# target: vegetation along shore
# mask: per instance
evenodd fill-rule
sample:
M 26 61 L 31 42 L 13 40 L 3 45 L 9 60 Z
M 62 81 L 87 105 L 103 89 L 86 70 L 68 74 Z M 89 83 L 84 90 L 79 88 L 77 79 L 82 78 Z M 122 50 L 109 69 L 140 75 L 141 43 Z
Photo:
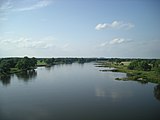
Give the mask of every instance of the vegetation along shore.
M 26 56 L 23 58 L 0 58 L 0 78 L 2 78 L 5 76 L 7 76 L 14 73 L 18 73 L 30 70 L 34 70 L 37 67 L 44 66 L 49 67 L 53 65 L 60 64 L 71 64 L 74 62 L 82 63 L 82 64 L 86 62 L 92 62 L 92 61 L 96 62 L 95 66 L 98 67 L 102 67 L 105 69 L 99 70 L 104 72 L 108 71 L 117 72 L 122 72 L 126 73 L 127 78 L 116 78 L 116 80 L 133 80 L 138 81 L 144 83 L 150 82 L 155 83 L 160 83 L 160 59 L 140 59 L 114 58 L 36 58 L 34 57 L 30 58 Z
M 102 61 L 99 62 L 95 65 L 98 67 L 102 67 L 113 68 L 111 69 L 104 69 L 100 70 L 103 71 L 122 72 L 126 73 L 126 78 L 116 78 L 116 80 L 125 80 L 123 81 L 131 80 L 138 81 L 144 83 L 150 82 L 155 83 L 160 83 L 160 60 L 158 59 L 108 59 L 110 60 Z
M 98 59 L 96 58 L 36 58 L 34 57 L 30 58 L 26 56 L 23 58 L 18 58 L 20 57 L 12 58 L 0 58 L 0 78 L 2 78 L 14 73 L 17 73 L 24 72 L 29 70 L 33 70 L 37 67 L 44 66 L 49 67 L 53 65 L 60 64 L 72 64 L 74 62 L 82 63 L 87 62 L 95 61 Z

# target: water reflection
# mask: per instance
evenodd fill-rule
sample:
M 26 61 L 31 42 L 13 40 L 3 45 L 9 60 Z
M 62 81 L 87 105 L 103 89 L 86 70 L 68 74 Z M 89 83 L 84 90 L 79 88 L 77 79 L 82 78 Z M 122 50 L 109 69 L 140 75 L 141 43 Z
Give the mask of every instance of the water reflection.
M 24 80 L 22 81 L 27 82 L 30 80 L 32 80 L 36 78 L 37 76 L 37 71 L 33 70 L 28 70 L 30 71 L 24 71 L 20 73 L 18 73 L 11 75 L 2 76 L 0 77 L 0 81 L 2 84 L 2 85 L 6 86 L 10 84 L 11 84 L 11 77 L 15 76 L 13 75 L 18 76 L 16 77 L 20 80 Z
M 9 85 L 11 81 L 11 76 L 9 75 L 5 76 L 1 76 L 0 78 L 0 82 L 5 86 Z
M 48 71 L 52 70 L 50 69 L 54 67 L 52 66 L 53 67 L 49 66 L 47 66 L 44 68 Z
M 154 95 L 156 99 L 160 101 L 160 84 L 158 84 L 158 85 L 154 87 Z
M 102 88 L 96 88 L 95 91 L 95 95 L 98 97 L 105 97 L 106 95 L 105 89 L 104 91 Z
M 19 80 L 24 80 L 24 82 L 29 82 L 27 81 L 32 80 L 36 78 L 37 76 L 37 71 L 33 70 L 28 70 L 30 71 L 24 71 L 21 73 L 16 74 L 16 75 Z
M 79 65 L 83 68 L 85 63 L 79 63 Z

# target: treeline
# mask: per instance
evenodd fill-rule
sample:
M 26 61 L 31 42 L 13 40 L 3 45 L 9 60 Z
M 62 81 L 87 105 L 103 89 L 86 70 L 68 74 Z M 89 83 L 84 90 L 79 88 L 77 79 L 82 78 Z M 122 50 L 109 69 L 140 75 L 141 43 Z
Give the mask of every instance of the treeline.
M 32 57 L 32 58 L 25 57 L 23 58 L 1 58 L 0 61 L 0 74 L 4 74 L 12 72 L 12 70 L 26 70 L 33 69 L 38 66 L 40 66 L 39 62 L 40 63 L 43 63 L 44 66 L 49 66 L 57 64 L 71 64 L 75 62 L 79 63 L 83 63 L 95 61 L 105 61 L 112 62 L 114 63 L 123 65 L 123 62 L 130 62 L 128 69 L 133 70 L 142 70 L 146 71 L 155 70 L 158 72 L 160 71 L 160 59 L 140 59 L 122 58 L 36 58 Z
M 137 60 L 130 61 L 132 62 L 128 65 L 128 69 L 132 70 L 136 70 L 149 71 L 153 70 L 154 71 L 158 74 L 160 74 L 160 60 L 158 59 L 151 59 L 147 60 L 149 59 L 145 60 L 139 59 Z
M 123 62 L 127 62 L 140 61 L 138 62 L 143 61 L 144 61 L 150 64 L 156 63 L 155 62 L 160 60 L 160 59 L 149 59 L 135 58 L 104 58 L 102 59 L 102 58 L 99 60 L 104 60 L 103 59 L 108 61 L 111 62 L 117 62 L 118 63 Z
M 33 58 L 35 57 L 30 58 L 26 56 L 27 57 L 21 58 L 1 58 L 0 61 L 0 75 L 5 75 L 11 73 L 15 73 L 15 72 L 28 70 L 36 68 L 37 66 L 41 66 L 37 63 L 42 62 L 43 64 L 43 66 L 51 66 L 57 64 L 72 64 L 74 62 L 83 63 L 88 62 L 95 61 L 98 59 L 96 58 Z
M 34 69 L 36 67 L 37 63 L 37 59 L 33 57 L 34 58 L 23 57 L 25 58 L 4 58 L 0 59 L 0 74 L 3 74 L 4 75 L 12 72 L 12 68 L 14 68 L 14 71 L 19 70 L 25 70 Z
M 154 71 L 158 73 L 159 75 L 160 73 L 160 59 L 141 59 L 133 58 L 135 59 L 127 58 L 121 58 L 123 59 L 119 58 L 109 58 L 105 60 L 107 60 L 107 61 L 115 63 L 119 65 L 123 65 L 123 62 L 130 62 L 130 63 L 127 68 L 130 70 L 134 70 L 149 71 Z
M 44 62 L 49 65 L 60 64 L 70 64 L 75 62 L 82 63 L 90 62 L 95 61 L 104 61 L 113 62 L 118 64 L 122 62 L 130 62 L 138 60 L 139 61 L 145 61 L 149 63 L 153 62 L 151 61 L 156 61 L 159 59 L 145 59 L 129 58 L 37 58 L 38 61 L 43 62 Z
M 46 63 L 48 65 L 65 64 L 71 64 L 75 62 L 81 63 L 92 62 L 93 61 L 97 61 L 97 58 L 38 58 L 36 59 L 40 62 Z

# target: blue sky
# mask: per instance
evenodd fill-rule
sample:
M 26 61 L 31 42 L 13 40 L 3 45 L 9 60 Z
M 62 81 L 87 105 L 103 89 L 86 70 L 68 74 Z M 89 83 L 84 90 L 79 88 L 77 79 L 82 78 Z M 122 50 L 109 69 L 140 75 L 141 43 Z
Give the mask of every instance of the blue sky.
M 0 3 L 0 57 L 15 56 L 19 56 L 52 57 L 130 57 L 153 58 L 160 58 L 160 33 L 159 35 L 160 27 L 160 13 L 159 15 L 160 8 L 160 4 L 159 0 L 1 0 Z

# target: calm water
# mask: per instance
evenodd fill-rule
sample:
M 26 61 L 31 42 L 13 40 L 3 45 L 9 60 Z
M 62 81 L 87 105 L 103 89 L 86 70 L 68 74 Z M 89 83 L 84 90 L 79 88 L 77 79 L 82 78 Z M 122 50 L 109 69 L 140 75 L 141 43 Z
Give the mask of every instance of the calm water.
M 19 75 L 13 75 L 5 81 L 3 80 L 0 81 L 0 120 L 118 120 L 141 120 L 145 119 L 150 120 L 160 120 L 160 98 L 159 94 L 160 92 L 153 88 L 157 87 L 157 85 L 152 83 L 144 84 L 132 81 L 116 81 L 115 78 L 118 77 L 125 77 L 126 74 L 122 73 L 104 72 L 99 71 L 101 68 L 94 67 L 93 63 L 79 64 L 75 63 L 71 65 L 56 65 L 50 68 L 41 67 L 32 72 Z

